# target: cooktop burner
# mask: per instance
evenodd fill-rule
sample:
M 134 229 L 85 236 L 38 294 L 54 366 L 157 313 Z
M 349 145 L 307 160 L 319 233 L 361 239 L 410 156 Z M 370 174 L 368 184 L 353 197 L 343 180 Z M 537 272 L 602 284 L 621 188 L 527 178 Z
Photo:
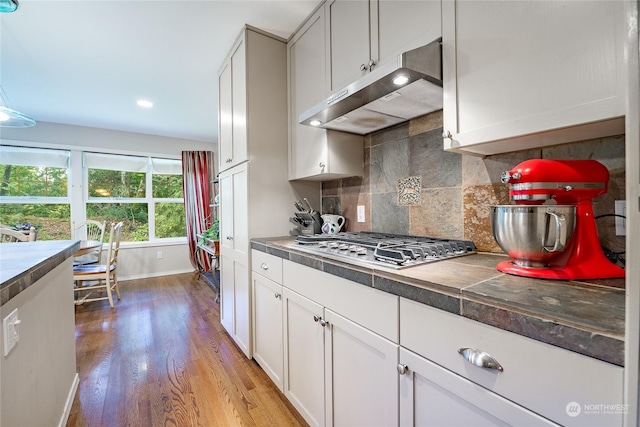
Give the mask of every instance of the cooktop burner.
M 300 235 L 296 239 L 300 251 L 321 255 L 328 258 L 346 262 L 358 262 L 398 269 L 419 265 L 430 262 L 476 253 L 476 247 L 471 241 L 443 239 L 417 236 L 411 236 L 366 232 L 346 232 L 334 234 Z

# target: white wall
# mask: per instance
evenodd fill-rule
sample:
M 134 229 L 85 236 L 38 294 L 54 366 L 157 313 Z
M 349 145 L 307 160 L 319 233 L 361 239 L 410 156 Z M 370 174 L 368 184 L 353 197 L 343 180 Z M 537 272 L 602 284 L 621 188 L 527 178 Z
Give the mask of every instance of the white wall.
M 10 145 L 18 145 L 47 148 L 54 148 L 78 150 L 93 150 L 101 152 L 161 156 L 180 158 L 182 151 L 200 150 L 214 152 L 214 158 L 217 164 L 217 142 L 198 141 L 127 132 L 43 122 L 38 122 L 36 126 L 22 129 L 10 128 L 0 128 L 0 143 Z M 186 241 L 180 244 L 136 243 L 123 243 L 121 247 L 118 270 L 119 281 L 138 278 L 150 277 L 194 271 L 188 257 L 188 246 Z M 157 258 L 157 251 L 163 251 L 162 259 Z

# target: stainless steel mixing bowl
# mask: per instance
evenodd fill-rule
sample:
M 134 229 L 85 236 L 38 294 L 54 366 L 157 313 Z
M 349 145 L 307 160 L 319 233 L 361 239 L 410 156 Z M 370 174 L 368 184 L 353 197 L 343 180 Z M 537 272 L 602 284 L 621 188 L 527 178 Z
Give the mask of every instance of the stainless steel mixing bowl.
M 546 268 L 552 259 L 562 254 L 570 242 L 575 227 L 576 205 L 499 205 L 491 207 L 491 225 L 494 238 L 504 252 L 508 254 L 516 265 L 537 268 Z

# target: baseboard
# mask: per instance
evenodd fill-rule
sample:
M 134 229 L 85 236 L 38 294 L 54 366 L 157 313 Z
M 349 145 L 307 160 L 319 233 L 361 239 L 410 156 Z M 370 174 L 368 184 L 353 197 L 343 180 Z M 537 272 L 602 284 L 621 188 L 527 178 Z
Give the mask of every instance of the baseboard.
M 163 276 L 179 274 L 190 273 L 195 273 L 193 267 L 192 267 L 188 269 L 184 269 L 169 271 L 165 271 L 154 273 L 147 273 L 135 275 L 123 276 L 124 277 L 118 276 L 118 281 L 121 282 L 132 280 L 143 279 Z
M 80 374 L 76 373 L 70 390 L 66 400 L 63 413 L 60 422 L 58 426 L 61 427 L 65 427 L 67 423 L 70 413 L 75 396 L 79 385 L 79 375 Z

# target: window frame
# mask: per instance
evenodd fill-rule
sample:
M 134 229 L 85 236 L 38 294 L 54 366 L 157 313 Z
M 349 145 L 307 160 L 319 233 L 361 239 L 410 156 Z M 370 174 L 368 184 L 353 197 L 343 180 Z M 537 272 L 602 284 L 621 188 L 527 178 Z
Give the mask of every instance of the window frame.
M 20 141 L 15 145 L 0 139 L 0 145 L 8 147 L 9 151 L 22 150 L 26 152 L 33 150 L 32 154 L 42 153 L 46 150 L 54 150 L 68 153 L 67 164 L 67 197 L 27 196 L 0 196 L 0 203 L 15 204 L 68 204 L 70 208 L 70 227 L 74 224 L 86 220 L 86 209 L 87 203 L 146 203 L 148 208 L 148 227 L 149 231 L 148 240 L 140 241 L 122 242 L 123 246 L 137 247 L 182 244 L 187 243 L 187 236 L 160 238 L 156 238 L 155 227 L 156 203 L 184 203 L 184 198 L 153 198 L 152 180 L 153 182 L 154 158 L 167 169 L 166 163 L 174 164 L 168 168 L 174 173 L 160 172 L 155 173 L 164 175 L 173 174 L 181 174 L 181 158 L 168 155 L 134 154 L 101 149 L 93 147 L 52 147 L 26 143 Z M 146 159 L 145 184 L 145 198 L 125 198 L 119 197 L 107 198 L 89 197 L 88 173 L 89 168 L 84 165 L 84 153 L 94 153 L 111 156 L 132 156 Z M 176 167 L 176 161 L 180 164 L 179 173 Z M 157 170 L 164 169 L 162 165 L 154 168 Z M 51 166 L 46 164 L 28 166 Z

